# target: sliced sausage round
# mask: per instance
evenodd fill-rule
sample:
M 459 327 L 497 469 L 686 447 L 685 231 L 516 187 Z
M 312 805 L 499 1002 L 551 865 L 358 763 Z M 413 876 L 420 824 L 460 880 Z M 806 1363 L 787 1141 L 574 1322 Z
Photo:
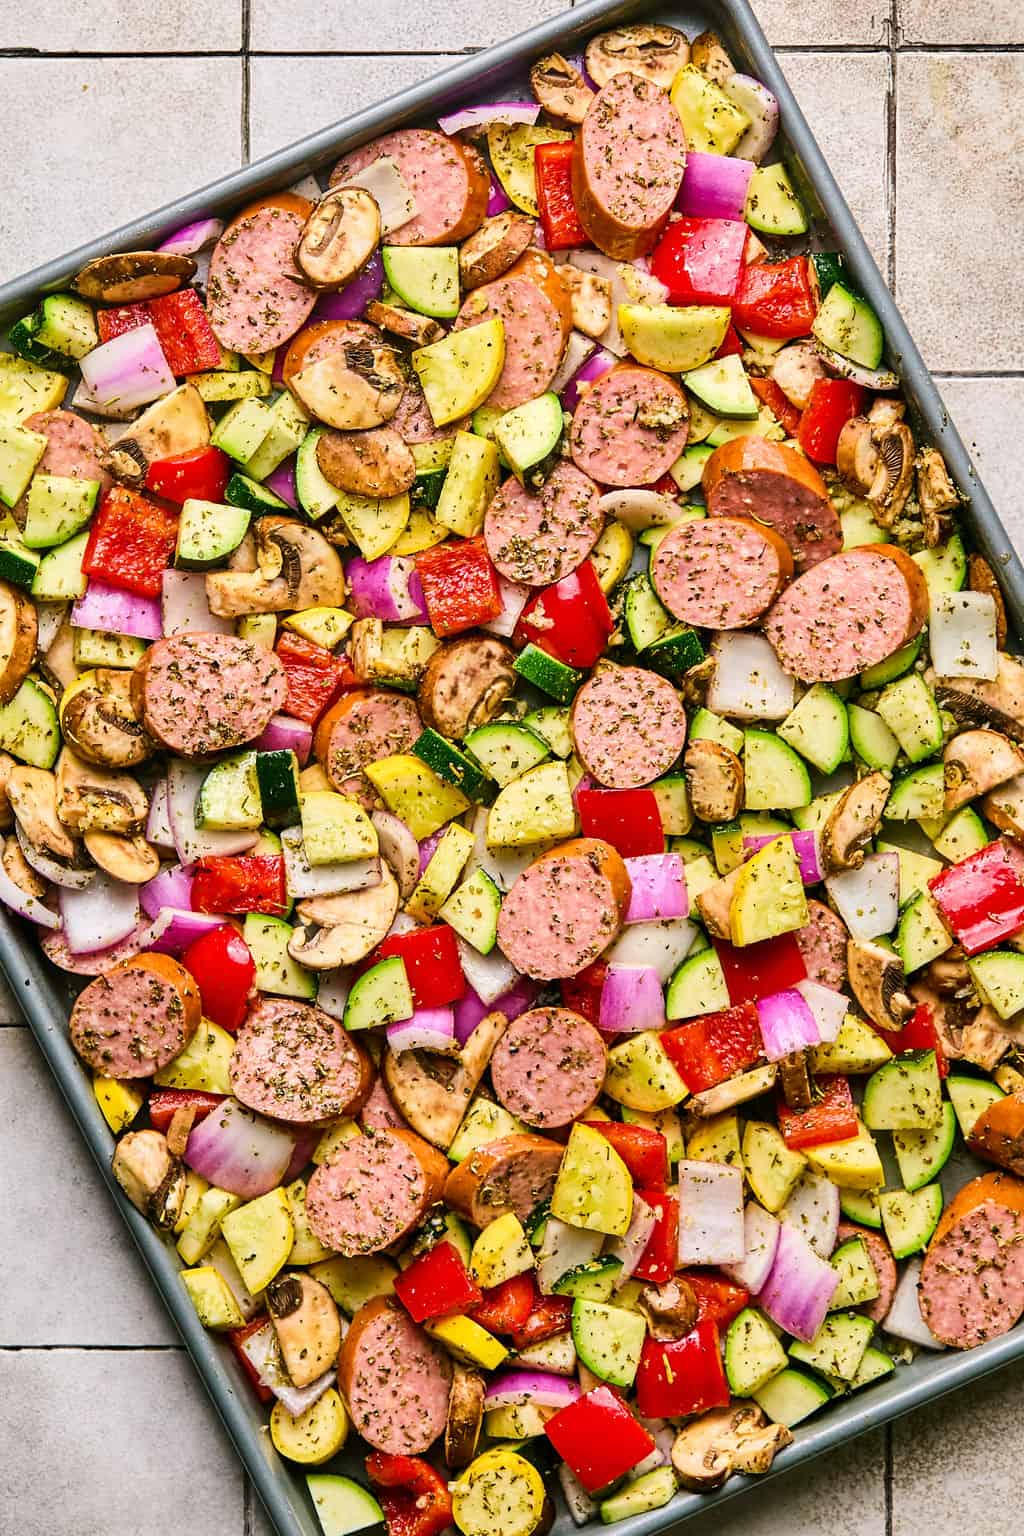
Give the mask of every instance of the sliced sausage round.
M 617 936 L 629 901 L 630 886 L 625 864 L 612 846 L 597 839 L 576 839 L 539 856 L 515 881 L 502 903 L 498 926 L 498 940 L 501 950 L 517 970 L 541 981 L 574 976 L 594 962 Z
M 572 162 L 573 196 L 582 225 L 597 248 L 617 260 L 631 260 L 651 251 L 667 220 L 680 187 L 686 163 L 686 145 L 681 121 L 665 90 L 640 75 L 619 72 L 608 81 L 591 102 L 581 128 Z
M 331 173 L 330 183 L 332 187 L 352 179 L 380 159 L 392 159 L 414 199 L 417 211 L 412 219 L 387 234 L 388 243 L 405 246 L 457 244 L 475 231 L 485 218 L 490 185 L 479 156 L 469 152 L 458 140 L 429 129 L 402 129 L 372 141 L 341 160 Z
M 988 1199 L 956 1218 L 944 1232 L 941 1223 L 925 1257 L 919 1282 L 919 1301 L 924 1322 L 941 1343 L 965 1350 L 1006 1333 L 1024 1313 L 1024 1213 Z
M 483 1228 L 510 1210 L 522 1221 L 551 1196 L 564 1151 L 558 1143 L 533 1134 L 514 1134 L 477 1147 L 449 1174 L 444 1191 L 445 1203 L 475 1226 Z
M 338 1382 L 355 1429 L 373 1448 L 391 1455 L 410 1456 L 424 1454 L 445 1430 L 452 1369 L 449 1359 L 390 1297 L 377 1296 L 364 1304 L 354 1317 L 342 1345 L 338 1360 Z
M 597 673 L 579 690 L 572 707 L 570 722 L 576 751 L 585 768 L 600 785 L 610 788 L 631 788 L 645 786 L 669 770 L 684 749 L 687 725 L 684 707 L 671 683 L 653 672 L 633 667 L 611 667 Z
M 590 553 L 603 530 L 604 517 L 599 507 L 600 493 L 594 482 L 571 463 L 558 463 L 539 493 L 530 492 L 514 477 L 509 477 L 499 489 L 487 509 L 484 526 L 485 543 L 493 564 L 508 580 L 530 586 L 543 586 L 556 582 L 577 568 Z
M 794 933 L 809 980 L 837 991 L 842 991 L 846 984 L 847 969 L 846 960 L 848 933 L 844 923 L 828 906 L 810 897 L 807 902 L 808 922 Z
M 708 511 L 711 516 L 748 517 L 777 530 L 791 547 L 798 573 L 837 553 L 842 548 L 842 532 L 839 519 L 820 474 L 799 451 L 752 434 L 730 440 L 715 450 L 704 467 L 703 483 Z
M 358 1115 L 360 1125 L 365 1129 L 377 1130 L 390 1129 L 408 1129 L 407 1123 L 392 1101 L 382 1077 L 377 1077 Z
M 573 418 L 570 440 L 572 458 L 578 467 L 601 485 L 632 488 L 649 485 L 658 480 L 682 453 L 687 444 L 689 412 L 684 393 L 674 381 L 654 370 L 625 364 L 612 369 L 593 384 L 579 402 Z
M 80 1056 L 94 1071 L 105 1077 L 134 1079 L 147 1077 L 165 1067 L 185 1048 L 198 1028 L 201 1017 L 200 995 L 191 976 L 175 959 L 161 954 L 145 954 L 126 961 L 90 982 L 74 1002 L 69 1025 L 71 1042 Z
M 806 571 L 789 586 L 765 617 L 764 630 L 784 669 L 804 682 L 833 681 L 849 678 L 888 658 L 920 633 L 928 617 L 928 590 L 920 568 L 904 551 L 894 546 L 873 544 L 837 554 Z
M 47 444 L 36 470 L 38 474 L 99 482 L 98 502 L 111 486 L 111 477 L 101 462 L 102 445 L 95 429 L 88 421 L 72 412 L 61 409 L 33 414 L 23 423 L 27 429 L 46 436 Z M 27 510 L 27 491 L 13 507 L 12 514 L 19 527 L 24 527 Z
M 514 268 L 503 278 L 475 289 L 466 299 L 452 329 L 459 331 L 498 317 L 504 324 L 505 356 L 501 374 L 495 387 L 487 399 L 488 406 L 501 411 L 510 410 L 542 394 L 549 388 L 561 362 L 565 339 L 558 308 L 547 292 L 528 276 L 517 274 Z
M 289 1123 L 316 1124 L 337 1116 L 356 1114 L 366 1100 L 374 1078 L 371 1059 L 339 1022 L 319 1008 L 286 998 L 263 996 L 249 1013 L 237 1036 L 229 1070 L 233 1093 L 241 1103 L 258 1112 Z
M 1018 1091 L 993 1102 L 985 1109 L 974 1123 L 967 1138 L 968 1147 L 978 1156 L 1019 1176 L 1024 1174 L 1024 1094 Z
M 286 192 L 250 204 L 228 226 L 213 252 L 207 286 L 209 320 L 220 344 L 230 350 L 256 354 L 274 349 L 290 339 L 307 319 L 317 299 L 317 292 L 308 286 L 295 261 L 294 253 L 312 206 L 307 199 Z
M 351 792 L 344 786 L 367 765 L 383 757 L 407 752 L 421 733 L 422 724 L 415 701 L 405 696 L 380 689 L 350 691 L 322 719 L 315 734 L 315 755 L 322 764 L 334 788 L 343 793 Z
M 840 1222 L 837 1235 L 839 1243 L 854 1238 L 861 1238 L 879 1282 L 879 1295 L 874 1301 L 862 1304 L 858 1309 L 876 1323 L 881 1323 L 889 1312 L 897 1285 L 897 1268 L 888 1242 L 877 1232 L 854 1223 Z
M 311 1176 L 307 1193 L 307 1215 L 310 1228 L 325 1246 L 347 1257 L 380 1252 L 397 1242 L 422 1220 L 430 1206 L 439 1199 L 449 1169 L 446 1157 L 417 1135 L 401 1129 L 371 1130 L 341 1145 Z
M 787 542 L 774 530 L 746 519 L 724 517 L 680 522 L 661 539 L 652 558 L 651 581 L 664 606 L 678 619 L 690 624 L 717 630 L 743 628 L 755 622 L 771 606 L 793 574 L 793 558 Z
M 418 380 L 414 375 L 407 382 L 396 412 L 389 423 L 407 445 L 444 440 L 454 436 L 464 423 L 455 422 L 439 427 L 435 425 Z
M 531 1126 L 546 1130 L 567 1125 L 592 1107 L 602 1090 L 607 1062 L 605 1044 L 594 1025 L 565 1007 L 536 1008 L 523 1014 L 509 1025 L 494 1051 L 490 1065 L 494 1091 L 505 1108 Z
M 284 668 L 277 654 L 248 640 L 228 635 L 187 632 L 152 644 L 132 675 L 132 703 L 147 732 L 161 742 L 166 749 L 186 758 L 198 758 L 244 745 L 259 736 L 283 705 L 288 688 Z

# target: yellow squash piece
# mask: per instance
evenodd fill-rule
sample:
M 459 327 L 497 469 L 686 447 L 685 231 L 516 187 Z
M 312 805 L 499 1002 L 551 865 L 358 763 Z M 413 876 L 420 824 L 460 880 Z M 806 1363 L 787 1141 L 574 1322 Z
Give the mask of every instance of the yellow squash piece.
M 344 1447 L 350 1425 L 340 1394 L 331 1386 L 301 1415 L 293 1417 L 280 1401 L 276 1402 L 270 1416 L 271 1439 L 278 1452 L 289 1460 L 306 1465 L 319 1465 L 327 1461 Z
M 395 1278 L 398 1272 L 397 1265 L 385 1255 L 339 1257 L 314 1265 L 309 1271 L 312 1277 L 324 1285 L 338 1306 L 349 1316 L 353 1316 L 365 1302 L 377 1295 L 389 1295 L 393 1293 Z
M 444 1345 L 455 1358 L 467 1365 L 478 1366 L 486 1370 L 494 1370 L 508 1357 L 508 1351 L 501 1341 L 470 1318 L 462 1315 L 452 1315 L 431 1320 L 424 1324 L 425 1331 Z
M 633 1194 L 632 1182 L 626 1165 L 607 1139 L 597 1131 L 577 1122 L 572 1128 L 551 1199 L 551 1214 L 571 1225 L 616 1236 L 623 1235 L 628 1229 L 632 1214 Z
M 435 546 L 448 536 L 449 530 L 436 521 L 426 508 L 416 507 L 411 511 L 405 528 L 389 551 L 396 556 L 411 556 Z
M 187 1265 L 197 1265 L 211 1250 L 219 1237 L 223 1219 L 241 1204 L 241 1197 L 211 1185 L 200 1197 L 182 1231 L 177 1244 L 178 1252 Z
M 620 523 L 614 520 L 608 522 L 591 553 L 590 559 L 602 591 L 607 594 L 624 578 L 631 564 L 634 546 L 633 535 Z
M 441 426 L 468 415 L 484 402 L 496 386 L 504 366 L 505 354 L 504 324 L 500 318 L 496 317 L 457 332 L 453 331 L 438 341 L 413 351 L 411 360 L 435 425 Z
M 304 1180 L 298 1179 L 287 1187 L 287 1191 L 295 1235 L 288 1262 L 293 1266 L 310 1265 L 330 1259 L 331 1253 L 313 1234 L 309 1229 L 306 1214 L 306 1184 Z
M 521 1223 L 514 1212 L 507 1211 L 480 1232 L 473 1245 L 469 1265 L 470 1274 L 482 1288 L 490 1288 L 534 1269 L 534 1255 Z
M 732 312 L 728 307 L 698 305 L 681 306 L 636 304 L 620 304 L 618 308 L 619 325 L 630 352 L 642 364 L 668 372 L 683 372 L 703 365 L 714 357 L 725 338 Z
M 863 1123 L 859 1122 L 856 1137 L 841 1141 L 805 1147 L 804 1152 L 808 1162 L 813 1169 L 843 1187 L 856 1190 L 873 1190 L 883 1188 L 885 1181 L 885 1174 L 874 1139 Z
M 489 847 L 523 847 L 554 839 L 571 837 L 576 829 L 576 814 L 566 764 L 561 761 L 544 762 L 514 780 L 499 792 L 488 814 L 486 840 Z
M 750 1121 L 745 1128 L 742 1145 L 743 1161 L 747 1180 L 756 1199 L 770 1212 L 775 1213 L 781 1210 L 807 1167 L 807 1158 L 799 1151 L 789 1149 L 777 1128 L 769 1123 Z
M 404 821 L 418 840 L 422 840 L 468 809 L 470 802 L 459 790 L 440 779 L 427 765 L 411 754 L 396 754 L 366 765 L 364 771 L 390 810 Z
M 834 1041 L 813 1047 L 811 1051 L 811 1069 L 816 1073 L 866 1074 L 871 1072 L 892 1058 L 892 1053 L 886 1042 L 867 1024 L 848 1012 Z
M 666 1053 L 656 1032 L 644 1031 L 626 1037 L 609 1051 L 604 1090 L 610 1098 L 631 1109 L 652 1113 L 673 1107 L 687 1098 L 688 1090 Z
M 18 425 L 31 415 L 56 409 L 62 404 L 68 384 L 67 376 L 60 372 L 43 368 L 12 354 L 0 353 L 0 420 Z
M 691 1160 L 721 1163 L 744 1168 L 738 1116 L 735 1112 L 726 1112 L 695 1122 L 692 1132 L 687 1138 L 686 1157 Z
M 181 1277 L 201 1322 L 210 1330 L 221 1331 L 242 1327 L 246 1321 L 228 1285 L 217 1269 L 211 1266 L 182 1270 Z
M 410 504 L 408 492 L 389 498 L 373 498 L 353 492 L 338 491 L 337 508 L 345 528 L 364 559 L 372 560 L 388 552 L 400 537 L 409 520 Z
M 355 861 L 374 857 L 378 852 L 378 834 L 368 815 L 354 798 L 331 791 L 314 791 L 300 795 L 300 810 L 304 848 L 307 860 L 311 866 Z
M 434 520 L 445 529 L 464 537 L 474 536 L 482 530 L 486 509 L 498 487 L 500 476 L 498 453 L 494 442 L 470 432 L 460 431 L 455 434 L 447 472 L 434 513 Z
M 114 1079 L 93 1075 L 93 1091 L 98 1104 L 111 1131 L 117 1136 L 128 1128 L 142 1109 L 146 1096 L 132 1081 Z
M 358 1122 L 346 1117 L 341 1117 L 325 1129 L 313 1151 L 312 1161 L 316 1166 L 327 1160 L 337 1147 L 362 1134 Z
M 234 1037 L 211 1021 L 203 1017 L 196 1032 L 184 1050 L 165 1067 L 153 1075 L 157 1086 L 199 1090 L 226 1095 L 232 1092 L 229 1074 L 229 1063 L 235 1047 Z
M 294 1240 L 294 1229 L 288 1197 L 284 1189 L 278 1188 L 239 1207 L 225 1217 L 221 1225 L 221 1232 L 247 1289 L 254 1294 L 261 1292 L 287 1262 Z
M 792 840 L 787 836 L 780 836 L 757 852 L 738 872 L 730 909 L 730 922 L 733 943 L 742 946 L 798 929 L 807 923 L 809 916 L 805 892 Z
M 478 1455 L 452 1486 L 454 1523 L 464 1536 L 533 1536 L 543 1517 L 546 1497 L 543 1479 L 533 1464 L 512 1450 L 495 1448 Z
M 190 1168 L 185 1175 L 185 1188 L 181 1208 L 173 1228 L 175 1235 L 181 1235 L 191 1218 L 201 1197 L 206 1193 L 210 1186 L 207 1180 Z
M 521 124 L 512 125 L 496 122 L 488 127 L 487 138 L 488 148 L 493 168 L 504 190 L 515 206 L 537 218 L 538 212 L 535 173 L 535 148 L 540 143 L 570 140 L 572 132 L 553 128 Z
M 677 73 L 671 89 L 671 99 L 682 121 L 688 148 L 693 151 L 729 155 L 751 123 L 748 115 L 732 102 L 714 81 L 703 74 L 694 65 L 688 64 Z
M 282 627 L 332 651 L 345 636 L 354 621 L 354 616 L 342 608 L 322 606 L 302 610 L 282 618 Z
M 420 923 L 427 924 L 432 922 L 452 892 L 473 849 L 474 837 L 467 829 L 453 822 L 445 831 L 406 904 L 407 912 Z

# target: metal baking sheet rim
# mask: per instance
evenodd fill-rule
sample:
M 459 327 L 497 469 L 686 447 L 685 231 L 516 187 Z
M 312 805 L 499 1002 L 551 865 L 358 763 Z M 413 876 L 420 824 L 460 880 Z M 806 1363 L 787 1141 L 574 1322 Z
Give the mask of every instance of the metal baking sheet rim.
M 0 963 L 109 1189 L 181 1335 L 209 1395 L 280 1536 L 318 1536 L 319 1526 L 309 1501 L 282 1472 L 266 1431 L 264 1415 L 230 1352 L 202 1327 L 181 1282 L 173 1251 L 123 1197 L 109 1169 L 113 1140 L 66 1035 L 66 1004 L 55 975 L 6 912 L 0 911 Z M 553 47 L 565 51 L 602 26 L 674 10 L 647 0 L 591 0 L 469 58 L 379 103 L 0 287 L 0 323 L 6 324 L 41 292 L 59 287 L 86 261 L 111 251 L 144 248 L 184 222 L 210 212 L 231 212 L 250 199 L 281 187 L 370 138 L 460 101 L 469 89 L 484 95 L 507 75 Z M 902 372 L 905 394 L 932 440 L 940 447 L 969 502 L 963 519 L 999 576 L 1016 633 L 1024 631 L 1024 568 L 1008 537 L 750 7 L 745 0 L 704 0 L 701 10 L 717 12 L 715 24 L 731 47 L 780 99 L 787 152 L 807 180 L 860 285 L 884 323 L 890 359 Z M 648 1536 L 724 1503 L 833 1448 L 1024 1356 L 1024 1323 L 1002 1337 L 967 1353 L 925 1353 L 865 1394 L 834 1405 L 820 1421 L 799 1427 L 794 1444 L 778 1455 L 768 1477 L 733 1477 L 716 1494 L 679 1494 L 669 1505 L 619 1522 L 621 1536 Z

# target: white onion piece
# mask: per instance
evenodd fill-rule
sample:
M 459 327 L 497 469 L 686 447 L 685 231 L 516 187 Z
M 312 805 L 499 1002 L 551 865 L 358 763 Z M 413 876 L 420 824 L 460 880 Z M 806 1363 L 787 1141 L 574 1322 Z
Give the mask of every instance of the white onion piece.
M 814 1016 L 822 1043 L 831 1043 L 836 1039 L 850 1005 L 848 999 L 841 993 L 808 979 L 795 983 L 795 990 L 801 994 Z
M 502 893 L 507 893 L 522 873 L 543 852 L 556 844 L 548 841 L 525 848 L 512 848 L 490 849 L 486 841 L 486 831 L 489 812 L 486 807 L 481 806 L 476 812 L 471 829 L 474 835 L 474 848 L 464 872 L 464 878 L 468 878 L 477 868 L 481 868 L 494 882 Z
M 161 848 L 173 848 L 174 840 L 168 816 L 167 778 L 161 778 L 153 787 L 145 833 L 147 841 Z
M 351 986 L 351 972 L 346 968 L 340 968 L 322 976 L 316 999 L 317 1006 L 331 1017 L 339 1021 L 343 1019 L 348 996 Z
M 125 406 L 119 403 L 102 404 L 86 383 L 81 377 L 76 385 L 69 404 L 74 410 L 101 417 L 106 420 L 130 422 L 134 414 L 134 408 Z M 112 435 L 108 440 L 113 441 Z
M 520 974 L 496 945 L 487 955 L 482 955 L 461 936 L 457 934 L 456 939 L 464 975 L 468 983 L 484 1003 L 490 1005 L 513 987 L 520 978 Z
M 285 829 L 280 835 L 285 866 L 287 894 L 294 899 L 328 896 L 371 888 L 381 883 L 380 859 L 376 856 L 357 860 L 311 866 L 306 856 L 301 825 Z
M 771 1269 L 779 1239 L 780 1223 L 777 1219 L 754 1201 L 749 1201 L 744 1210 L 744 1231 L 745 1255 L 741 1261 L 720 1266 L 732 1279 L 753 1294 L 763 1286 Z
M 598 509 L 607 517 L 612 517 L 632 531 L 641 531 L 648 528 L 667 526 L 679 520 L 680 509 L 677 502 L 655 491 L 644 489 L 628 489 L 608 492 L 598 500 Z
M 618 310 L 620 305 L 638 301 L 627 286 L 625 274 L 628 271 L 642 277 L 624 263 L 619 263 L 600 253 L 590 250 L 572 250 L 568 258 L 568 264 L 582 271 L 591 273 L 608 280 L 611 286 L 611 322 L 600 338 L 601 345 L 620 359 L 627 354 L 629 350 L 619 325 Z M 657 284 L 659 288 L 664 292 L 663 285 Z
M 547 1370 L 560 1375 L 575 1376 L 577 1367 L 577 1356 L 571 1332 L 565 1331 L 528 1348 L 516 1352 L 516 1361 L 523 1366 Z
M 845 870 L 826 879 L 826 890 L 854 939 L 870 940 L 890 932 L 895 926 L 898 918 L 899 872 L 899 858 L 896 852 L 868 854 L 859 868 Z
M 413 193 L 403 178 L 396 162 L 391 157 L 381 156 L 358 173 L 346 179 L 344 185 L 352 185 L 361 187 L 368 192 L 377 204 L 380 212 L 382 233 L 386 235 L 406 224 L 416 216 L 418 210 L 416 200 Z
M 244 1282 L 225 1241 L 220 1237 L 203 1262 L 216 1269 L 230 1289 L 244 1318 L 249 1321 L 260 1311 L 264 1303 L 261 1295 L 258 1299 L 250 1293 Z
M 202 783 L 208 771 L 206 767 L 175 758 L 168 762 L 168 819 L 178 859 L 182 864 L 191 864 L 201 857 L 242 853 L 253 847 L 258 840 L 258 832 L 249 830 L 219 831 L 200 828 L 196 825 L 196 805 Z
M 499 590 L 502 603 L 502 610 L 498 617 L 481 626 L 486 632 L 503 639 L 511 638 L 524 608 L 532 593 L 531 588 L 511 581 L 499 574 Z
M 206 579 L 202 572 L 185 571 L 168 568 L 163 572 L 161 601 L 162 631 L 164 637 L 187 633 L 207 633 L 234 634 L 234 624 L 232 620 L 213 615 L 206 598 Z
M 134 932 L 141 920 L 138 887 L 114 879 L 103 871 L 98 871 L 95 879 L 83 890 L 63 890 L 60 895 L 60 908 L 65 939 L 71 953 L 88 953 L 108 948 L 126 938 Z
M 298 180 L 288 188 L 289 192 L 296 196 L 303 197 L 312 202 L 317 202 L 322 195 L 320 185 L 314 175 L 308 174 Z
M 561 1462 L 558 1467 L 558 1476 L 566 1506 L 575 1525 L 581 1527 L 588 1525 L 597 1513 L 599 1505 L 587 1492 L 566 1462 Z
M 998 666 L 995 598 L 989 593 L 967 591 L 934 593 L 931 598 L 928 642 L 934 669 L 942 677 L 965 677 L 989 681 L 997 678 Z
M 691 948 L 697 931 L 695 926 L 685 918 L 630 924 L 603 957 L 612 965 L 635 969 L 650 968 L 657 972 L 662 986 L 666 985 Z
M 658 1214 L 640 1195 L 634 1194 L 632 1214 L 626 1233 L 610 1242 L 604 1250 L 605 1254 L 619 1259 L 622 1266 L 615 1280 L 615 1291 L 622 1287 L 632 1276 L 643 1256 L 658 1219 Z
M 707 696 L 707 707 L 715 713 L 741 720 L 772 720 L 784 718 L 795 705 L 795 679 L 784 671 L 771 645 L 763 636 L 743 631 L 725 631 L 715 634 L 712 646 L 715 668 Z
M 561 363 L 549 387 L 552 392 L 559 395 L 576 373 L 597 349 L 597 341 L 573 329 L 569 335 Z
M 61 920 L 58 914 L 52 911 L 38 898 L 22 890 L 0 865 L 0 901 L 16 914 L 32 921 L 41 927 L 56 931 L 61 927 Z
M 779 127 L 779 106 L 776 98 L 758 79 L 738 73 L 730 76 L 720 82 L 720 88 L 734 104 L 750 118 L 750 124 L 731 153 L 736 158 L 760 163 L 774 142 Z
M 839 1188 L 823 1175 L 808 1171 L 803 1175 L 780 1212 L 780 1219 L 801 1233 L 815 1253 L 821 1258 L 828 1259 L 835 1248 L 841 1213 Z
M 572 1226 L 550 1215 L 545 1225 L 543 1237 L 537 1257 L 537 1281 L 542 1294 L 551 1294 L 554 1285 L 561 1276 L 580 1265 L 592 1262 L 601 1251 L 604 1239 L 602 1234 Z
M 64 602 L 35 601 L 37 625 L 36 654 L 45 654 L 54 642 L 61 627 L 68 615 L 69 605 Z
M 678 1257 L 680 1265 L 716 1265 L 741 1262 L 745 1256 L 745 1245 L 742 1171 L 729 1165 L 683 1159 L 678 1165 L 679 1226 Z
M 931 1332 L 923 1318 L 919 1302 L 918 1285 L 923 1261 L 917 1257 L 908 1263 L 898 1283 L 889 1312 L 880 1325 L 885 1332 L 915 1345 L 933 1350 L 940 1350 L 946 1348 Z

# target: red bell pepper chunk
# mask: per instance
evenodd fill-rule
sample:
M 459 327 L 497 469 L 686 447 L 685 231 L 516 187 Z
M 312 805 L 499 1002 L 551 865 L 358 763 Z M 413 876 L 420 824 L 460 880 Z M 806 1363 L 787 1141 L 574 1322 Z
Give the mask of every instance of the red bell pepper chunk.
M 160 597 L 164 570 L 171 564 L 177 539 L 177 514 L 122 486 L 114 486 L 106 495 L 93 519 L 81 567 L 87 574 L 118 588 L 147 597 Z
M 203 1015 L 229 1032 L 234 1034 L 243 1022 L 254 987 L 256 967 L 252 955 L 241 934 L 230 923 L 202 935 L 187 947 L 181 961 L 195 981 L 200 993 Z
M 608 962 L 598 960 L 574 977 L 561 979 L 559 983 L 563 1006 L 579 1014 L 593 1024 L 597 1025 L 599 1019 L 601 995 L 608 968 Z
M 861 386 L 844 379 L 818 379 L 813 385 L 808 403 L 800 420 L 797 440 L 808 457 L 818 464 L 835 465 L 839 437 L 846 422 L 862 413 L 865 401 L 865 391 Z
M 346 655 L 336 656 L 328 649 L 299 635 L 283 632 L 278 640 L 275 649 L 285 671 L 288 690 L 283 708 L 284 712 L 313 726 L 342 692 L 358 685 L 358 680 Z
M 388 1536 L 438 1536 L 452 1524 L 452 1502 L 446 1481 L 423 1459 L 375 1451 L 366 1457 L 366 1472 L 377 1493 L 385 1519 Z
M 664 1285 L 678 1270 L 678 1197 L 658 1189 L 642 1188 L 636 1193 L 655 1210 L 657 1221 L 634 1273 L 634 1278 Z
M 749 1303 L 750 1293 L 743 1287 L 711 1270 L 687 1269 L 683 1276 L 693 1291 L 698 1305 L 697 1323 L 711 1323 L 721 1329 L 727 1326 Z
M 571 140 L 537 144 L 534 150 L 534 167 L 538 209 L 545 245 L 549 251 L 588 244 L 588 237 L 580 222 L 572 189 L 571 169 L 575 145 Z
M 876 1027 L 876 1031 L 896 1056 L 913 1051 L 931 1050 L 935 1052 L 939 1078 L 945 1078 L 949 1071 L 949 1062 L 943 1049 L 941 1039 L 935 1026 L 933 1009 L 929 1003 L 920 1003 L 900 1031 L 884 1031 Z
M 511 1333 L 511 1341 L 516 1349 L 522 1350 L 569 1330 L 572 1318 L 572 1299 L 566 1296 L 537 1294 L 533 1308 L 525 1322 Z
M 651 273 L 669 289 L 668 302 L 681 305 L 730 305 L 735 297 L 743 268 L 748 227 L 744 222 L 714 218 L 683 217 L 669 224 L 651 255 Z
M 514 1276 L 496 1286 L 483 1289 L 481 1300 L 469 1310 L 472 1317 L 480 1326 L 491 1333 L 504 1334 L 514 1333 L 525 1325 L 538 1299 L 538 1293 L 533 1274 L 529 1272 Z
M 965 952 L 972 956 L 995 946 L 1003 939 L 1019 931 L 1024 923 L 1024 886 L 1002 841 L 997 840 L 976 853 L 947 868 L 929 881 L 929 887 L 943 920 Z
M 761 998 L 793 987 L 807 976 L 804 960 L 793 933 L 788 933 L 739 948 L 721 939 L 713 941 L 725 978 L 730 1001 L 733 1006 L 748 1002 L 755 1003 Z
M 733 321 L 742 329 L 757 335 L 779 338 L 795 338 L 809 333 L 816 314 L 816 307 L 807 257 L 797 256 L 778 263 L 746 263 L 742 270 L 733 306 Z
M 199 499 L 218 503 L 222 502 L 231 471 L 229 458 L 220 448 L 209 445 L 170 458 L 154 461 L 149 464 L 145 484 L 146 488 L 164 499 L 182 505 L 187 499 Z
M 250 855 L 236 856 L 211 856 L 198 859 L 191 892 L 192 910 L 212 914 L 260 913 L 279 916 L 287 910 L 288 900 L 286 892 L 284 859 L 279 855 Z
M 646 788 L 617 790 L 580 788 L 575 797 L 584 836 L 601 839 L 611 844 L 624 858 L 664 852 L 665 840 L 658 803 L 653 791 Z
M 753 1065 L 764 1054 L 755 1004 L 746 1002 L 725 1010 L 698 1018 L 662 1032 L 661 1043 L 687 1088 L 694 1093 L 717 1086 L 738 1072 Z
M 781 1097 L 776 1105 L 779 1129 L 788 1147 L 792 1149 L 854 1138 L 858 1132 L 857 1116 L 848 1079 L 840 1074 L 815 1078 L 815 1100 L 810 1109 L 803 1111 L 792 1110 Z
M 221 351 L 201 299 L 194 288 L 184 288 L 174 292 L 148 301 L 149 315 L 172 373 L 178 377 L 220 367 Z
M 788 398 L 780 387 L 773 379 L 751 376 L 749 381 L 752 389 L 759 400 L 772 411 L 789 436 L 795 436 L 800 428 L 802 413 Z
M 456 634 L 484 624 L 497 617 L 502 612 L 502 601 L 497 573 L 487 553 L 482 535 L 469 539 L 449 540 L 415 556 L 431 626 L 439 637 Z
M 545 1425 L 545 1433 L 558 1454 L 569 1466 L 586 1490 L 592 1493 L 606 1486 L 633 1468 L 653 1451 L 655 1442 L 611 1387 L 601 1385 L 584 1394 L 552 1416 Z
M 729 1390 L 720 1353 L 718 1328 L 712 1321 L 699 1322 L 690 1333 L 677 1340 L 659 1341 L 649 1336 L 645 1341 L 636 1378 L 636 1398 L 639 1411 L 645 1418 L 665 1418 L 702 1413 L 709 1409 L 729 1406 Z
M 741 355 L 743 350 L 743 343 L 736 330 L 734 324 L 730 321 L 725 337 L 723 341 L 715 355 L 716 360 L 732 355 Z
M 403 959 L 414 1003 L 417 1008 L 441 1007 L 453 1002 L 465 995 L 466 985 L 454 932 L 449 926 L 444 924 L 389 936 L 377 947 L 371 958 L 371 964 L 395 954 Z
M 472 1279 L 461 1256 L 452 1243 L 443 1241 L 416 1259 L 396 1277 L 394 1284 L 395 1293 L 414 1321 L 418 1323 L 437 1316 L 464 1311 L 482 1300 L 482 1291 Z
M 98 331 L 100 342 L 104 343 L 130 331 L 151 323 L 148 304 L 143 302 L 120 305 L 98 311 L 97 316 Z
M 531 642 L 569 667 L 584 669 L 592 667 L 601 655 L 614 628 L 614 624 L 606 597 L 600 586 L 590 559 L 556 583 L 541 590 L 527 602 L 519 618 L 513 639 L 514 645 L 523 646 Z
M 667 1182 L 669 1169 L 667 1140 L 661 1132 L 647 1126 L 609 1121 L 585 1122 L 607 1139 L 626 1165 L 635 1186 L 661 1190 Z
M 221 1104 L 225 1096 L 200 1090 L 154 1088 L 146 1102 L 151 1125 L 155 1130 L 166 1132 L 176 1111 L 182 1108 L 191 1108 L 194 1112 L 194 1123 L 199 1123 Z
M 259 1401 L 265 1404 L 274 1400 L 275 1395 L 271 1389 L 262 1383 L 259 1372 L 246 1353 L 243 1347 L 247 1340 L 265 1328 L 273 1327 L 266 1314 L 261 1314 L 240 1328 L 229 1330 L 229 1340 L 238 1360 Z

